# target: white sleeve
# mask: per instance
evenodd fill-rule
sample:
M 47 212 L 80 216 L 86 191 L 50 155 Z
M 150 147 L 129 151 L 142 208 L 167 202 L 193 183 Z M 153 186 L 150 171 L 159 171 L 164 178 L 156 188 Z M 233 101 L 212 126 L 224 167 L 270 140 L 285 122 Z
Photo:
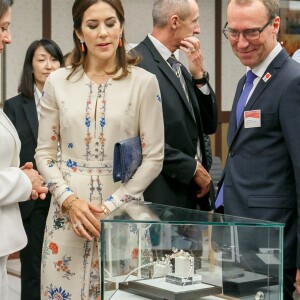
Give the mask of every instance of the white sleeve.
M 13 203 L 26 201 L 30 197 L 32 189 L 32 185 L 30 180 L 22 170 L 16 167 L 10 167 L 0 171 L 0 206 L 9 205 Z

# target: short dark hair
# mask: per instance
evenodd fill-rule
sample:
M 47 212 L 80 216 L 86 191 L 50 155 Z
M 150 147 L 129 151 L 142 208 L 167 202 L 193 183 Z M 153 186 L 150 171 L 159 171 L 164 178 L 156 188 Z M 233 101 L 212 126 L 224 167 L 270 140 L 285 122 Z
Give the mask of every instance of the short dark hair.
M 76 69 L 76 68 L 84 64 L 84 62 L 86 55 L 86 48 L 84 53 L 81 50 L 81 45 L 79 40 L 75 32 L 81 32 L 81 28 L 84 12 L 91 6 L 99 2 L 104 2 L 111 6 L 115 11 L 117 16 L 120 23 L 123 27 L 122 38 L 121 36 L 123 46 L 118 48 L 116 53 L 117 57 L 117 69 L 112 74 L 116 74 L 118 70 L 122 68 L 123 72 L 119 77 L 113 79 L 119 79 L 128 75 L 128 65 L 136 65 L 139 61 L 139 57 L 136 52 L 131 52 L 127 54 L 125 49 L 126 39 L 125 41 L 124 25 L 125 21 L 124 10 L 123 6 L 120 0 L 75 0 L 72 8 L 73 24 L 73 41 L 75 46 L 71 54 L 71 63 L 73 70 L 68 77 L 68 80 Z
M 13 0 L 0 0 L 0 18 L 2 18 L 7 11 L 13 4 Z
M 60 48 L 53 40 L 45 39 L 37 40 L 32 42 L 28 48 L 26 53 L 21 76 L 20 83 L 18 88 L 18 92 L 23 94 L 30 99 L 34 99 L 34 83 L 35 83 L 32 64 L 34 54 L 37 49 L 41 46 L 53 57 L 59 61 L 61 66 L 63 65 L 63 56 L 62 52 Z

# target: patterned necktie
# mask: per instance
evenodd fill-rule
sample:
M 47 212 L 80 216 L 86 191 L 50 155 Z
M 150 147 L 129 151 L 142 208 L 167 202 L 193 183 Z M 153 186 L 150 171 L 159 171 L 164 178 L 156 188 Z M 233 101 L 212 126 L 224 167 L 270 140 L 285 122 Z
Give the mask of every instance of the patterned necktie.
M 249 94 L 253 87 L 253 82 L 257 75 L 256 75 L 250 70 L 249 70 L 246 75 L 246 80 L 244 88 L 242 92 L 238 101 L 236 112 L 236 125 L 237 127 L 239 123 L 245 107 Z M 216 209 L 220 207 L 224 202 L 223 191 L 224 181 L 223 181 L 221 186 L 217 197 L 215 203 L 215 207 Z
M 176 58 L 174 54 L 170 54 L 172 55 L 167 59 L 167 61 L 170 65 L 176 76 L 180 81 L 182 87 L 186 96 L 188 102 L 191 108 L 192 114 L 195 121 L 196 121 L 194 112 L 192 104 L 189 98 L 189 97 L 185 80 L 181 71 L 181 65 L 179 61 Z M 197 156 L 200 162 L 202 161 L 202 156 L 200 148 L 200 141 L 198 138 L 197 147 Z
M 178 79 L 179 79 L 186 96 L 190 105 L 191 105 L 188 94 L 186 83 L 181 71 L 181 65 L 179 61 L 176 58 L 174 54 L 172 54 L 167 60 Z
M 236 125 L 237 127 L 239 123 L 245 107 L 249 94 L 253 87 L 253 82 L 257 75 L 256 75 L 250 70 L 249 70 L 246 75 L 246 80 L 244 88 L 242 93 L 241 94 L 237 104 L 236 113 Z

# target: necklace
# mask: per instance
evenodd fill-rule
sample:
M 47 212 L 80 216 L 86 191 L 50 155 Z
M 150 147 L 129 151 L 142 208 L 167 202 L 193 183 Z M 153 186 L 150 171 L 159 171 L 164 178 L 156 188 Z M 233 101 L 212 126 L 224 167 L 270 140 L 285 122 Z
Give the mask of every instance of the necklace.
M 91 74 L 98 77 L 109 76 L 110 76 L 110 75 L 106 73 L 102 74 L 98 74 L 92 73 Z
M 117 70 L 117 66 L 115 66 L 114 70 L 111 72 L 108 71 L 108 72 L 104 70 L 104 73 L 102 73 L 98 74 L 91 71 L 88 72 L 89 74 L 97 77 L 102 77 L 106 76 L 111 77 Z

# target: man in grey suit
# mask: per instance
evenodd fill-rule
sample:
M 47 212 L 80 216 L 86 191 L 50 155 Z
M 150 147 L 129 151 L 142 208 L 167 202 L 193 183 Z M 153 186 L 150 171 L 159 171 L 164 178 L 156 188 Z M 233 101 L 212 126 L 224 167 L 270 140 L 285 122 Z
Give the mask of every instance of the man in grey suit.
M 227 12 L 227 22 L 223 31 L 225 36 L 229 41 L 234 53 L 247 68 L 247 75 L 243 76 L 237 86 L 230 119 L 227 139 L 228 145 L 228 155 L 219 194 L 216 200 L 216 207 L 224 202 L 224 210 L 226 214 L 285 223 L 284 242 L 284 300 L 293 299 L 292 293 L 295 289 L 293 285 L 296 278 L 297 292 L 300 293 L 300 225 L 299 221 L 300 209 L 300 141 L 299 137 L 300 121 L 300 69 L 299 64 L 292 60 L 277 40 L 277 35 L 280 27 L 279 8 L 279 0 L 231 0 L 228 5 Z
M 208 73 L 204 71 L 202 54 L 199 40 L 194 36 L 200 32 L 198 20 L 200 11 L 196 0 L 155 0 L 152 13 L 154 30 L 135 48 L 142 58 L 140 66 L 157 76 L 161 92 L 164 118 L 165 134 L 165 155 L 163 169 L 161 173 L 147 189 L 144 194 L 145 200 L 156 203 L 187 208 L 196 208 L 198 204 L 202 210 L 212 210 L 208 196 L 211 179 L 207 171 L 207 164 L 203 134 L 215 134 L 217 123 L 217 111 L 215 95 L 208 82 Z M 189 66 L 189 71 L 177 61 L 169 57 L 179 48 L 186 53 Z

